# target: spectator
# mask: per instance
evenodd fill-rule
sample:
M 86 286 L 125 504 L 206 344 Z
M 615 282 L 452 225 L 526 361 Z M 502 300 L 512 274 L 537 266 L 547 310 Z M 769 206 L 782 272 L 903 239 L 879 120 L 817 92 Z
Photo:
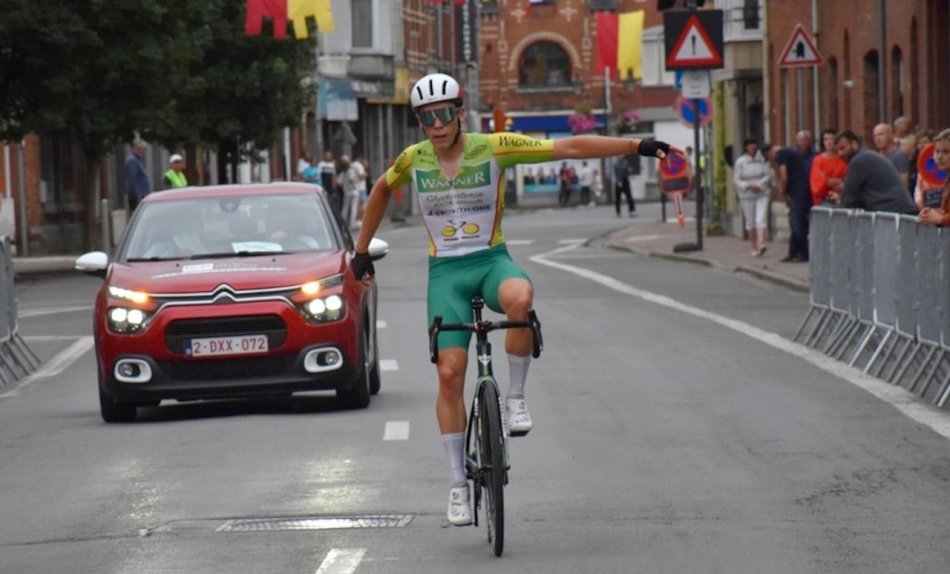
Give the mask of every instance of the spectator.
M 832 129 L 825 129 L 821 133 L 823 152 L 815 157 L 813 161 L 809 179 L 813 205 L 820 205 L 824 203 L 831 205 L 839 205 L 841 189 L 847 169 L 847 163 L 838 153 L 835 146 L 836 130 Z
M 617 158 L 614 163 L 614 191 L 615 209 L 617 217 L 620 217 L 621 209 L 621 196 L 625 196 L 627 201 L 628 209 L 628 215 L 635 218 L 636 212 L 636 207 L 631 188 L 629 177 L 627 162 L 627 158 L 623 158 Z
M 927 225 L 950 226 L 950 178 L 944 185 L 939 205 L 936 207 L 924 206 L 919 215 L 920 222 Z M 940 169 L 944 171 L 950 172 L 950 129 L 944 129 L 934 139 L 935 146 L 934 159 Z
M 130 213 L 134 211 L 141 200 L 150 193 L 152 189 L 150 180 L 148 176 L 144 159 L 148 145 L 143 139 L 135 139 L 132 147 L 132 151 L 127 158 L 125 164 L 125 170 L 128 205 Z
M 571 189 L 574 182 L 575 174 L 573 168 L 566 162 L 562 162 L 559 172 L 559 206 L 564 207 L 569 206 L 570 200 Z
M 893 128 L 888 123 L 880 123 L 873 128 L 872 134 L 875 148 L 881 155 L 886 157 L 895 167 L 902 182 L 907 189 L 909 178 L 909 161 L 904 153 L 898 149 L 894 140 Z
M 763 154 L 777 166 L 779 192 L 789 206 L 789 221 L 791 234 L 787 256 L 779 261 L 784 262 L 805 262 L 809 261 L 808 239 L 812 198 L 809 188 L 809 174 L 806 170 L 804 157 L 796 148 L 770 146 L 766 143 L 763 147 Z
M 323 155 L 323 159 L 317 164 L 316 168 L 319 174 L 319 183 L 324 190 L 332 205 L 339 211 L 342 207 L 342 192 L 339 187 L 335 185 L 336 175 L 336 168 L 332 151 L 325 151 Z
M 916 144 L 916 137 L 913 133 L 903 137 L 897 147 L 908 159 L 908 182 L 907 189 L 912 198 L 914 197 L 918 179 L 918 175 L 917 162 L 919 154 Z
M 914 201 L 919 211 L 926 206 L 933 207 L 939 206 L 942 188 L 932 189 L 923 178 L 919 177 L 919 172 L 914 189 Z M 929 144 L 933 143 L 939 132 L 930 128 L 919 129 L 915 135 L 917 152 L 914 163 L 917 163 L 922 152 Z M 930 198 L 929 202 L 926 198 Z
M 312 159 L 308 152 L 304 150 L 301 155 L 298 159 L 296 167 L 296 174 L 299 178 L 303 179 L 303 174 L 306 169 L 312 165 Z
M 893 135 L 896 145 L 900 146 L 904 139 L 913 134 L 913 127 L 909 118 L 905 116 L 900 116 L 894 120 L 893 127 Z
M 893 164 L 882 156 L 863 148 L 857 135 L 849 129 L 837 135 L 836 145 L 840 156 L 848 162 L 848 167 L 841 193 L 841 206 L 847 208 L 858 208 L 870 211 L 884 211 L 908 214 L 916 214 L 918 210 L 906 192 L 906 188 Z
M 344 219 L 352 229 L 358 227 L 360 199 L 361 192 L 365 192 L 366 186 L 366 173 L 362 163 L 358 158 L 351 161 L 347 155 L 343 155 L 340 162 L 346 166 L 341 178 L 344 195 L 344 204 L 343 213 Z
M 580 199 L 581 205 L 593 205 L 591 193 L 594 176 L 594 172 L 593 168 L 589 166 L 587 161 L 585 160 L 578 171 L 578 177 L 580 188 Z
M 185 162 L 182 156 L 178 154 L 172 154 L 169 159 L 169 168 L 165 173 L 163 179 L 164 189 L 169 189 L 186 187 L 188 184 L 187 178 L 184 172 L 185 166 Z
M 733 171 L 733 185 L 738 197 L 744 219 L 744 227 L 751 246 L 751 254 L 757 258 L 766 252 L 766 234 L 768 206 L 772 184 L 772 169 L 767 159 L 759 152 L 757 140 L 750 138 L 744 141 L 743 147 L 744 153 L 735 160 Z
M 810 173 L 811 171 L 813 161 L 818 152 L 815 148 L 815 143 L 814 138 L 811 132 L 807 130 L 801 130 L 796 135 L 796 148 L 802 156 L 805 162 L 806 173 Z

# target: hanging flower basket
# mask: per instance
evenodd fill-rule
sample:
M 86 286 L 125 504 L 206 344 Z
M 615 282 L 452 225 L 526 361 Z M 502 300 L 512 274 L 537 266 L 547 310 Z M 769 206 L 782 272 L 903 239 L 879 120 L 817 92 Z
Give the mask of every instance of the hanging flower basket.
M 641 118 L 640 114 L 634 110 L 628 110 L 622 113 L 617 124 L 617 131 L 620 133 L 631 133 L 637 131 L 637 125 Z
M 595 132 L 597 128 L 597 122 L 595 117 L 593 116 L 589 107 L 580 104 L 575 110 L 575 112 L 568 117 L 568 122 L 570 126 L 572 133 L 577 134 L 581 134 Z

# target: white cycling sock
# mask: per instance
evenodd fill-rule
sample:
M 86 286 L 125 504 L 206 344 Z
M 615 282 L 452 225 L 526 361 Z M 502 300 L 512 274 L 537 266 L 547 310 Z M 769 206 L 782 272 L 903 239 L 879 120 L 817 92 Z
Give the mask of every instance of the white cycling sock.
M 453 485 L 467 482 L 464 465 L 464 446 L 465 432 L 459 433 L 449 433 L 441 435 L 442 444 L 450 470 L 450 474 Z
M 523 356 L 524 357 L 515 355 L 508 353 L 509 373 L 509 385 L 508 398 L 524 398 L 524 388 L 529 365 L 531 360 L 531 355 Z

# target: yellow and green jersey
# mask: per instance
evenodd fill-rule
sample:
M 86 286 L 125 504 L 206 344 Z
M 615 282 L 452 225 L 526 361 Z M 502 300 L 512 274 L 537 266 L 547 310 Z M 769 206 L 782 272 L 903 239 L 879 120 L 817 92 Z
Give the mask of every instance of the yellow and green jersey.
M 461 164 L 461 172 L 455 178 L 447 178 L 442 173 L 432 144 L 427 140 L 406 148 L 386 173 L 387 186 L 394 188 L 413 182 L 428 236 L 428 253 L 434 257 L 450 257 L 476 252 L 504 243 L 505 239 L 501 227 L 506 185 L 504 169 L 520 163 L 539 163 L 553 160 L 554 140 L 542 140 L 514 133 L 495 133 L 491 134 L 467 134 Z

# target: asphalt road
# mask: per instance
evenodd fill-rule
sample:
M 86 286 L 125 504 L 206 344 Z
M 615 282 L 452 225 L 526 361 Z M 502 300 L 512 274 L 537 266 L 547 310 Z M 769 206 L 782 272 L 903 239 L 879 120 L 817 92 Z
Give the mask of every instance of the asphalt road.
M 546 351 L 531 367 L 527 393 L 536 427 L 529 436 L 512 440 L 510 483 L 506 491 L 508 522 L 506 553 L 498 560 L 488 550 L 484 528 L 450 528 L 443 517 L 448 480 L 434 417 L 435 375 L 426 351 L 424 236 L 416 226 L 382 230 L 393 250 L 377 267 L 380 290 L 380 345 L 384 366 L 382 390 L 366 411 L 338 411 L 331 396 L 319 394 L 253 404 L 234 402 L 173 404 L 147 410 L 135 425 L 107 425 L 99 418 L 91 337 L 91 302 L 99 280 L 78 275 L 26 280 L 17 285 L 22 334 L 46 364 L 35 377 L 0 389 L 0 573 L 15 573 L 415 573 L 476 572 L 812 573 L 941 572 L 950 564 L 945 535 L 950 519 L 950 450 L 944 434 L 786 343 L 807 311 L 807 295 L 744 276 L 607 249 L 599 237 L 634 220 L 617 220 L 610 207 L 511 214 L 505 224 L 513 255 L 533 278 Z M 500 334 L 495 339 L 496 368 L 504 390 L 507 374 Z

